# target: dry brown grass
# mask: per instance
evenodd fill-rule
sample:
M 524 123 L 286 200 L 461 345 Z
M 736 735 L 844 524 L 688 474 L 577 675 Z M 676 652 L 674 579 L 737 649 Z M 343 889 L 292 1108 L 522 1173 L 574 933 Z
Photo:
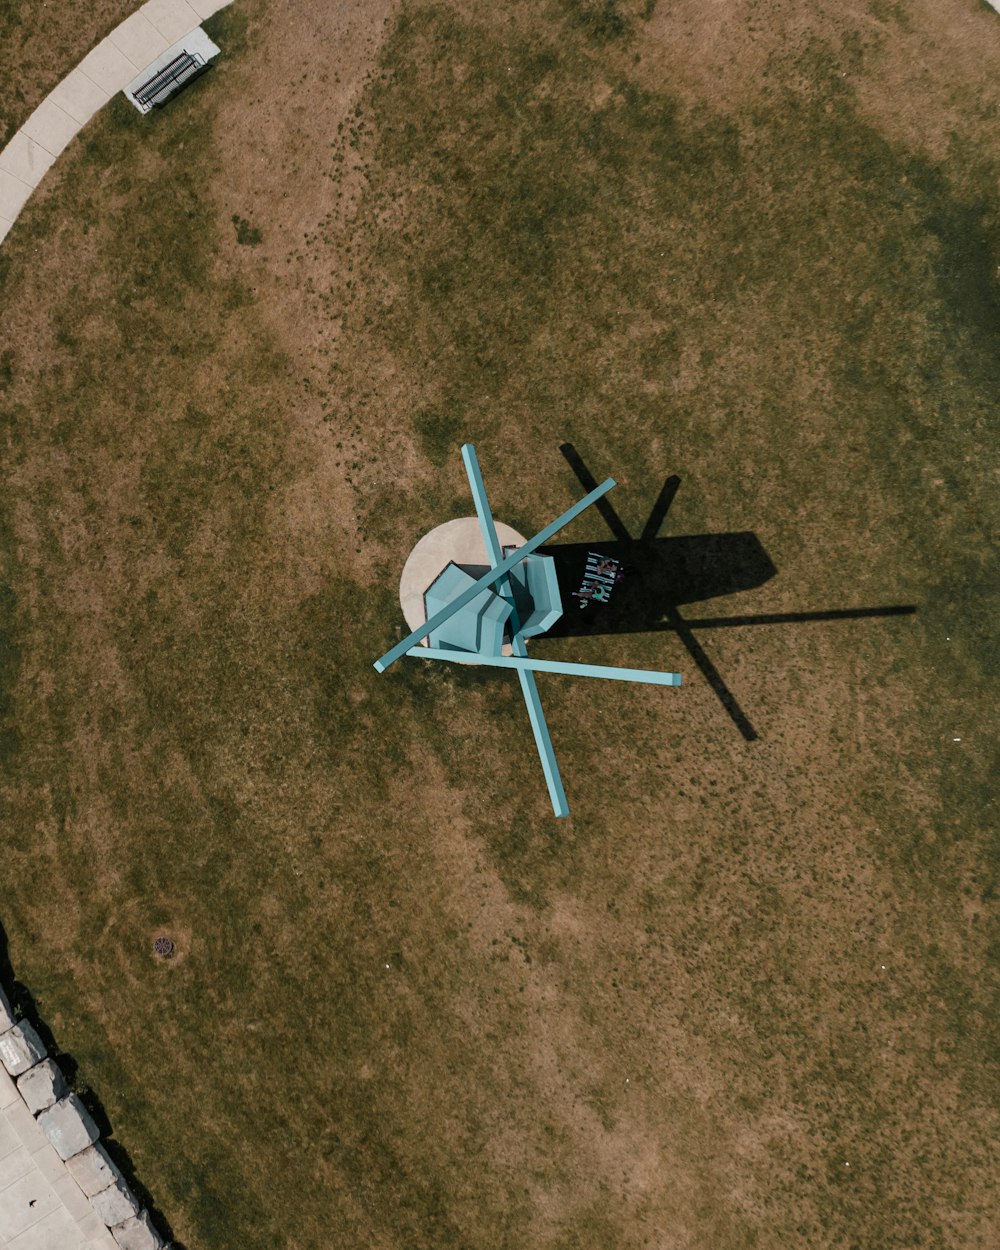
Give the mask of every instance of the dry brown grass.
M 0 148 L 4 145 L 40 102 L 73 67 L 122 20 L 141 5 L 141 0 L 19 0 L 6 0 L 0 8 L 0 63 L 4 67 L 0 77 Z
M 994 117 L 1000 23 L 965 4 L 849 6 L 831 17 L 802 4 L 618 6 L 563 2 L 548 7 L 318 5 L 233 7 L 218 23 L 225 59 L 168 110 L 145 121 L 116 104 L 46 183 L 0 252 L 9 628 L 4 813 L 8 828 L 0 900 L 14 962 L 174 1229 L 190 1250 L 355 1247 L 985 1247 L 998 1241 L 995 764 L 995 482 L 990 459 L 1000 334 Z M 574 812 L 551 820 L 515 684 L 473 673 L 370 668 L 396 627 L 395 581 L 410 545 L 431 523 L 469 511 L 457 445 L 475 440 L 498 517 L 531 531 L 578 494 L 557 446 L 571 438 L 599 476 L 614 473 L 621 516 L 638 531 L 667 472 L 683 476 L 670 533 L 755 530 L 780 571 L 763 589 L 685 610 L 702 617 L 915 602 L 914 618 L 703 630 L 699 636 L 761 735 L 744 742 L 671 632 L 546 644 L 546 653 L 684 669 L 681 692 L 545 682 L 542 689 Z M 148 942 L 164 929 L 184 958 L 155 964 Z M 596 516 L 568 537 L 604 537 Z M 901 48 L 927 52 L 909 76 Z

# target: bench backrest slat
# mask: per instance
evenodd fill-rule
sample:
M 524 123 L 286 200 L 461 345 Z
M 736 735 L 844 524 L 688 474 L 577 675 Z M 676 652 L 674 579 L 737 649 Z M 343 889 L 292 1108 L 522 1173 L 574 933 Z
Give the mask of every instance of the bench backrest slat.
M 185 51 L 160 70 L 146 83 L 133 93 L 135 99 L 144 110 L 156 103 L 157 98 L 175 86 L 182 83 L 205 65 L 199 54 L 192 54 Z

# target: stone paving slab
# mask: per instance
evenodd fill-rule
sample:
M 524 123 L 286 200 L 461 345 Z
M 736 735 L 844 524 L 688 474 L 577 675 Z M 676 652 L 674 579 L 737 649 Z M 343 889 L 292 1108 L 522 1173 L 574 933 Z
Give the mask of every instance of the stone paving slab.
M 26 1229 L 54 1211 L 60 1206 L 60 1200 L 52 1186 L 31 1163 L 30 1154 L 27 1160 L 28 1166 L 15 1180 L 0 1191 L 0 1223 L 9 1241 L 13 1241 Z
M 34 1168 L 31 1154 L 19 1141 L 13 1150 L 4 1155 L 2 1167 L 2 1175 L 4 1183 L 13 1184 L 32 1172 Z
M 0 217 L 11 222 L 16 218 L 22 207 L 29 197 L 33 189 L 31 185 L 12 175 L 0 170 Z
M 76 1184 L 72 1177 L 64 1170 L 62 1175 L 48 1181 L 54 1193 L 77 1223 L 82 1223 L 91 1216 L 96 1214 L 91 1204 Z M 98 1215 L 98 1224 L 102 1223 Z
M 49 1142 L 46 1141 L 36 1149 L 30 1151 L 30 1156 L 35 1166 L 48 1181 L 54 1183 L 67 1176 L 67 1170 L 64 1162 Z
M 36 186 L 55 160 L 55 156 L 40 145 L 21 130 L 16 133 L 0 154 L 0 170 L 13 175 L 33 189 Z
M 22 1144 L 18 1136 L 11 1125 L 7 1122 L 6 1117 L 0 1114 L 0 1161 L 5 1159 L 20 1148 Z
M 78 69 L 111 96 L 120 91 L 140 67 L 135 65 L 109 37 L 101 41 L 79 64 Z
M 91 1246 L 85 1235 L 76 1226 L 71 1216 L 61 1208 L 57 1208 L 12 1239 L 4 1244 L 12 1250 L 50 1250 L 58 1245 L 59 1250 L 91 1250 Z
M 2 1111 L 19 1100 L 19 1096 L 16 1089 L 15 1083 L 11 1080 L 4 1081 L 0 1080 L 0 1111 Z M 0 1117 L 0 1125 L 4 1122 Z M 0 1150 L 0 1157 L 2 1157 L 2 1150 Z
M 49 96 L 39 105 L 21 129 L 21 133 L 42 147 L 54 157 L 59 155 L 79 130 L 79 122 Z
M 137 70 L 141 70 L 163 52 L 168 45 L 167 41 L 140 9 L 118 25 L 109 37 L 113 44 L 123 52 Z
M 29 197 L 33 189 L 30 185 L 12 175 L 0 170 L 0 217 L 13 222 Z
M 201 21 L 206 19 L 229 4 L 232 0 L 189 0 L 190 5 L 195 10 Z
M 20 1144 L 30 1150 L 40 1148 L 42 1142 L 48 1141 L 18 1095 L 17 1100 L 4 1109 L 3 1115 L 8 1125 L 14 1132 Z
M 147 0 L 141 11 L 156 28 L 168 44 L 172 44 L 194 30 L 203 20 L 187 0 Z
M 86 124 L 97 110 L 107 103 L 111 95 L 85 74 L 78 66 L 71 71 L 46 98 L 56 104 L 77 121 L 78 127 Z

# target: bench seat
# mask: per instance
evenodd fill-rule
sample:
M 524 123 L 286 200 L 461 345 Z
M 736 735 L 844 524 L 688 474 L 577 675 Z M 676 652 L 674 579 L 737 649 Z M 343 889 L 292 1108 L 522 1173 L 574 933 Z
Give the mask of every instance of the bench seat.
M 133 92 L 133 98 L 144 113 L 155 106 L 162 103 L 188 83 L 206 67 L 203 59 L 199 54 L 183 51 L 155 74 L 144 84 Z

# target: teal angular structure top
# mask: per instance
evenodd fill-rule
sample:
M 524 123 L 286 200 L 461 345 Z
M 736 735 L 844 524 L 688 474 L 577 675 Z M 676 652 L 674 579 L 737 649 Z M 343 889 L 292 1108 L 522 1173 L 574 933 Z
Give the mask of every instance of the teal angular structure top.
M 515 607 L 521 623 L 520 633 L 525 637 L 541 635 L 550 629 L 563 614 L 563 610 L 555 561 L 552 557 L 535 554 L 527 557 L 510 571 L 509 581 L 513 594 Z M 518 548 L 505 546 L 503 553 L 506 557 Z
M 505 626 L 513 609 L 489 588 L 482 591 L 428 635 L 428 644 L 439 649 L 477 652 L 493 655 L 501 654 Z M 450 562 L 426 591 L 424 597 L 426 616 L 429 620 L 475 583 L 475 579 L 455 563 Z
M 515 608 L 521 625 L 520 632 L 523 636 L 535 636 L 548 630 L 562 616 L 562 605 L 554 559 L 550 557 L 534 555 L 528 557 L 511 572 L 510 581 L 514 602 L 513 607 L 493 589 L 483 590 L 427 636 L 429 646 L 436 649 L 474 652 L 487 655 L 500 655 L 503 643 L 510 640 L 512 615 Z M 451 561 L 424 593 L 425 614 L 429 620 L 475 583 L 475 577 Z

